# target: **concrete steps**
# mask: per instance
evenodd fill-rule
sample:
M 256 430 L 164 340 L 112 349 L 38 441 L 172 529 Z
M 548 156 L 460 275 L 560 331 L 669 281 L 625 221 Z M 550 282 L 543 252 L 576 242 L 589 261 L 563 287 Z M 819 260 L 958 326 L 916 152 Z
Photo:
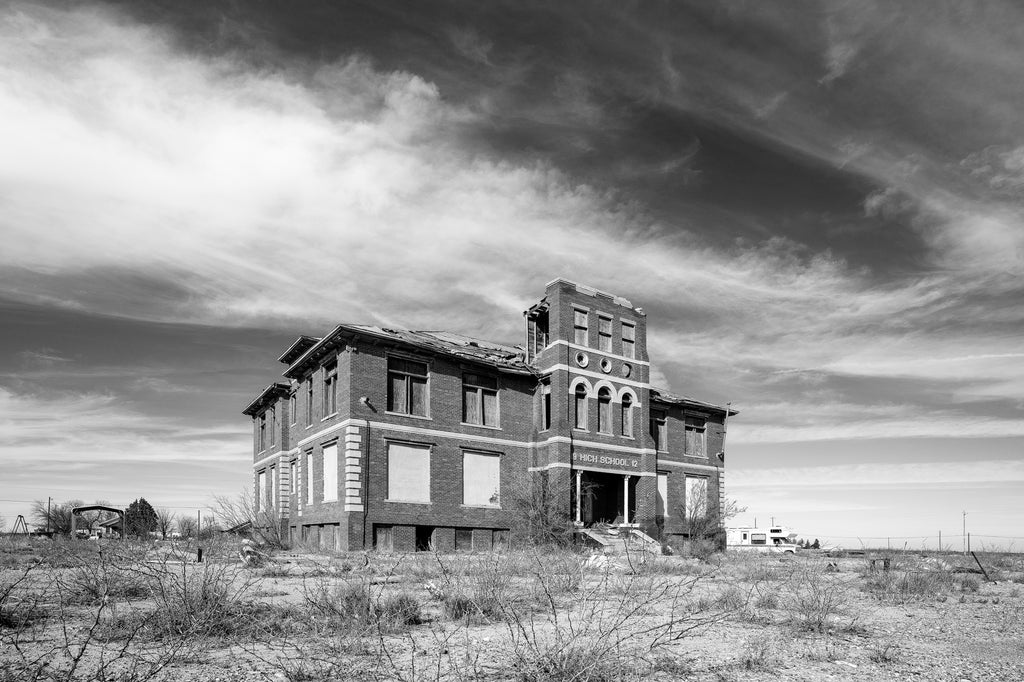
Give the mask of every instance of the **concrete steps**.
M 631 554 L 645 551 L 660 555 L 660 543 L 645 533 L 636 528 L 598 525 L 591 527 L 577 529 L 577 533 L 584 543 L 606 554 L 617 555 Z

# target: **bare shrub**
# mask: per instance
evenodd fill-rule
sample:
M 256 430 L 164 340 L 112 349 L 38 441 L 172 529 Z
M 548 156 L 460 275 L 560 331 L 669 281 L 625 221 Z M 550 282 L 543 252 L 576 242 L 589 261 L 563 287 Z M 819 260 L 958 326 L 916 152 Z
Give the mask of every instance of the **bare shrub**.
M 833 617 L 843 612 L 849 601 L 849 585 L 841 577 L 834 573 L 826 572 L 822 566 L 806 565 L 795 571 L 792 580 L 783 586 L 784 608 L 789 612 L 794 623 L 800 628 L 823 633 L 831 623 Z

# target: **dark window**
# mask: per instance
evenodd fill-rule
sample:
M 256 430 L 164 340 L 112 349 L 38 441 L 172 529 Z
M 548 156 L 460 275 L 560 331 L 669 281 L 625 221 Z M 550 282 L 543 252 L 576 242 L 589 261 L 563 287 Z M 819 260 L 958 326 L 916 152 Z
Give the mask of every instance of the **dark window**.
M 599 327 L 598 331 L 599 335 L 599 350 L 610 353 L 612 350 L 612 319 L 604 317 L 599 317 Z
M 685 422 L 685 430 L 684 453 L 688 455 L 696 456 L 705 457 L 705 437 L 706 423 L 704 419 L 692 417 L 686 417 Z
M 632 399 L 630 395 L 626 394 L 622 397 L 621 410 L 621 434 L 624 436 L 632 437 L 633 433 L 633 418 Z
M 269 441 L 270 445 L 274 445 L 276 443 L 277 421 L 276 407 L 271 407 L 270 412 L 270 421 L 269 419 L 270 430 Z
M 588 314 L 586 311 L 574 310 L 574 340 L 577 345 L 588 346 Z
M 651 417 L 650 431 L 654 439 L 656 449 L 660 451 L 667 451 L 667 420 L 664 412 L 652 412 Z
M 587 389 L 581 384 L 576 387 L 574 396 L 575 414 L 575 428 L 587 430 Z
M 415 551 L 433 551 L 433 537 L 435 529 L 433 526 L 415 526 Z
M 612 433 L 612 423 L 611 393 L 609 389 L 605 387 L 599 390 L 598 395 L 598 431 L 604 433 Z
M 266 436 L 267 418 L 265 412 L 260 415 L 259 419 L 258 450 L 263 451 L 266 447 Z
M 324 366 L 323 400 L 325 417 L 332 414 L 336 413 L 337 409 L 337 363 L 332 363 Z
M 469 373 L 463 375 L 463 412 L 462 419 L 464 423 L 492 426 L 498 426 L 498 405 L 497 378 L 489 376 Z
M 455 549 L 458 551 L 470 551 L 473 549 L 472 542 L 473 530 L 468 528 L 455 528 Z
M 551 428 L 551 386 L 549 382 L 542 385 L 541 426 L 541 430 L 546 430 Z
M 528 345 L 530 352 L 530 361 L 534 359 L 548 346 L 549 330 L 548 313 L 543 311 L 530 318 L 528 324 L 528 335 L 529 333 Z
M 427 416 L 427 379 L 428 375 L 427 364 L 395 357 L 390 357 L 388 361 L 388 388 L 387 411 L 422 416 Z
M 635 325 L 623 322 L 622 325 L 622 355 L 628 358 L 635 358 Z
M 306 426 L 313 424 L 313 386 L 312 375 L 306 379 Z

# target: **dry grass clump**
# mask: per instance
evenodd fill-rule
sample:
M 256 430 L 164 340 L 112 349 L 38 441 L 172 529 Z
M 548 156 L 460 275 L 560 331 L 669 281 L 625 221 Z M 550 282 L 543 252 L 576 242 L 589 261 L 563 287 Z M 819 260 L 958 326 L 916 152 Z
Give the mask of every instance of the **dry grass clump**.
M 970 593 L 977 592 L 980 587 L 981 580 L 977 575 L 969 573 L 958 573 L 945 569 L 909 567 L 902 569 L 868 573 L 865 577 L 865 589 L 881 601 L 894 604 L 904 604 L 931 599 L 936 596 L 953 592 Z

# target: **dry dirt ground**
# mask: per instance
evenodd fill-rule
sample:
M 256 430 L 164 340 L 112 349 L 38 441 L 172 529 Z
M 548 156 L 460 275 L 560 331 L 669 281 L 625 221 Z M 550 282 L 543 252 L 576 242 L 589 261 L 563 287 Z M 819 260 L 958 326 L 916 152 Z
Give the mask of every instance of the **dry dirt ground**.
M 970 557 L 894 554 L 887 572 L 878 560 L 873 571 L 867 557 L 832 557 L 809 552 L 790 558 L 768 555 L 716 555 L 703 560 L 638 554 L 610 561 L 564 550 L 518 550 L 500 554 L 306 554 L 278 552 L 258 566 L 245 565 L 232 541 L 205 545 L 206 561 L 196 564 L 194 545 L 64 542 L 0 542 L 0 680 L 523 680 L 1024 680 L 1024 555 L 981 554 L 988 577 L 967 571 L 977 566 Z

